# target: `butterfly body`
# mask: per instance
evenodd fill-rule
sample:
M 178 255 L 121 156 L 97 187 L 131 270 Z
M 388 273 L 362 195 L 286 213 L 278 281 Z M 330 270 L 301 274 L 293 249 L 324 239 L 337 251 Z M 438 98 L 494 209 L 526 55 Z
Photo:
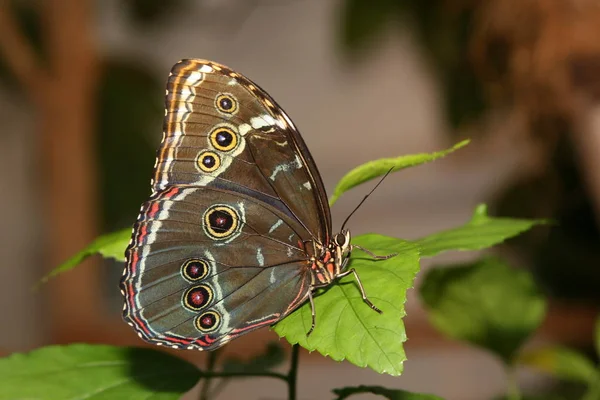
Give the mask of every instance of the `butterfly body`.
M 292 121 L 267 93 L 247 78 L 223 65 L 203 60 L 183 60 L 173 67 L 167 85 L 163 139 L 158 151 L 150 199 L 142 205 L 126 254 L 127 261 L 121 282 L 121 290 L 125 298 L 124 318 L 143 339 L 157 344 L 186 349 L 212 350 L 243 334 L 278 321 L 309 299 L 312 305 L 312 291 L 330 284 L 338 278 L 354 272 L 345 268 L 351 248 L 349 231 L 331 235 L 331 216 L 323 183 L 310 153 Z

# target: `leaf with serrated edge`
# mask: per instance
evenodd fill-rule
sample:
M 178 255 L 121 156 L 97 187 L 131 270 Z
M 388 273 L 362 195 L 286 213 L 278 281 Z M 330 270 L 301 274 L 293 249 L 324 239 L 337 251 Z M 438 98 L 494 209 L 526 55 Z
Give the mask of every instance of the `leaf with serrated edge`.
M 415 166 L 433 161 L 443 157 L 467 145 L 470 140 L 464 140 L 450 148 L 442 151 L 431 153 L 425 153 L 406 155 L 394 158 L 382 158 L 377 160 L 373 160 L 356 167 L 342 177 L 336 186 L 329 202 L 331 207 L 343 193 L 361 184 L 378 177 L 384 175 L 390 171 L 395 172 L 406 168 Z
M 518 362 L 523 365 L 539 370 L 560 379 L 570 381 L 589 384 L 598 380 L 598 374 L 592 361 L 584 355 L 577 351 L 565 347 L 557 346 L 553 346 L 525 352 L 518 357 Z
M 349 268 L 355 268 L 363 284 L 367 297 L 384 312 L 379 314 L 370 308 L 362 299 L 358 288 L 352 275 L 345 277 L 315 298 L 316 326 L 310 337 L 306 336 L 311 324 L 311 310 L 308 302 L 273 327 L 276 332 L 293 344 L 297 343 L 311 351 L 315 350 L 338 361 L 346 359 L 350 362 L 361 367 L 369 367 L 377 372 L 400 376 L 406 358 L 403 346 L 406 336 L 404 325 L 402 319 L 405 315 L 406 291 L 412 287 L 415 276 L 419 269 L 419 257 L 418 248 L 411 243 L 402 240 L 375 234 L 356 236 L 352 242 L 368 249 L 377 254 L 399 254 L 387 260 L 374 260 L 366 254 L 356 249 L 353 253 Z
M 379 386 L 365 386 L 361 385 L 356 387 L 346 387 L 332 390 L 338 397 L 334 400 L 343 400 L 356 394 L 369 393 L 378 395 L 391 400 L 443 400 L 442 398 L 434 395 L 408 392 L 400 389 L 390 389 Z
M 432 323 L 439 331 L 452 338 L 470 343 L 491 351 L 500 357 L 507 364 L 512 364 L 514 356 L 522 344 L 537 328 L 544 318 L 546 305 L 545 299 L 528 271 L 512 268 L 500 259 L 493 257 L 488 257 L 474 263 L 434 268 L 427 272 L 419 289 L 420 294 Z
M 119 347 L 104 345 L 73 344 L 65 346 L 49 346 L 24 354 L 16 354 L 0 359 L 0 400 L 19 399 L 53 400 L 58 399 L 87 399 L 91 400 L 110 399 L 148 399 L 175 400 L 194 386 L 201 377 L 201 371 L 191 364 L 181 359 L 155 349 Z
M 100 236 L 82 250 L 54 269 L 40 281 L 40 284 L 46 283 L 50 279 L 70 270 L 74 268 L 87 258 L 96 254 L 100 254 L 105 258 L 111 258 L 120 261 L 125 261 L 125 250 L 131 238 L 131 229 L 128 228 Z
M 414 241 L 420 248 L 421 252 L 421 257 L 431 257 L 446 251 L 455 250 L 477 250 L 487 248 L 503 242 L 507 239 L 518 235 L 530 229 L 536 225 L 549 223 L 545 220 L 521 219 L 498 217 L 490 217 L 487 213 L 487 206 L 484 204 L 480 204 L 476 208 L 470 221 L 462 226 L 430 235 Z

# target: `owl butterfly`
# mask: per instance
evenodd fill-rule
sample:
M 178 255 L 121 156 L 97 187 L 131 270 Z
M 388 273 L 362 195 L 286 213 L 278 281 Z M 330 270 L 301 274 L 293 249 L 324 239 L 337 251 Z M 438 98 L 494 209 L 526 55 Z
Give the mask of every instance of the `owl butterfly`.
M 348 229 L 332 236 L 331 217 L 325 189 L 315 164 L 300 134 L 288 116 L 267 93 L 247 78 L 223 65 L 208 61 L 191 59 L 181 61 L 173 67 L 167 82 L 163 140 L 158 151 L 150 199 L 142 205 L 126 254 L 127 263 L 120 284 L 125 299 L 124 318 L 144 340 L 173 348 L 212 350 L 245 333 L 277 322 L 308 300 L 312 305 L 314 326 L 313 292 L 348 274 L 354 274 L 364 300 L 373 309 L 380 312 L 367 298 L 355 270 L 346 268 L 352 248 Z

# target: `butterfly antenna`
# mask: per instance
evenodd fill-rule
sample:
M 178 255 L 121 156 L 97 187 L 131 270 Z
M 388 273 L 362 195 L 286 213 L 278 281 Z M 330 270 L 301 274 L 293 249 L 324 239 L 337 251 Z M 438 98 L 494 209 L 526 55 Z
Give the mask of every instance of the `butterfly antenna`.
M 375 186 L 368 194 L 364 196 L 364 197 L 351 213 L 347 216 L 342 225 L 341 230 L 342 231 L 343 231 L 345 226 L 348 221 L 352 216 L 361 206 L 367 199 L 381 184 L 387 176 L 391 173 L 394 168 L 395 167 L 391 167 Z

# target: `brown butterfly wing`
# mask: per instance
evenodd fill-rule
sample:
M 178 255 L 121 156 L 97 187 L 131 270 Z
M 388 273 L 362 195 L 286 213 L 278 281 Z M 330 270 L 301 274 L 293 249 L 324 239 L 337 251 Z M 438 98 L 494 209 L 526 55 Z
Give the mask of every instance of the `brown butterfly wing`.
M 305 300 L 310 289 L 310 274 L 304 250 L 300 247 L 302 226 L 273 207 L 247 196 L 209 187 L 173 187 L 152 196 L 143 206 L 127 253 L 128 267 L 122 280 L 122 287 L 125 297 L 125 320 L 131 324 L 142 338 L 148 341 L 177 348 L 208 350 L 217 348 L 238 336 L 277 321 L 285 316 Z M 228 223 L 219 224 L 219 217 Z
M 225 66 L 204 60 L 184 60 L 174 66 L 168 81 L 164 136 L 158 155 L 153 186 L 156 191 L 174 185 L 213 186 L 256 196 L 286 212 L 304 225 L 312 237 L 323 243 L 329 242 L 331 227 L 331 219 L 325 189 L 313 160 L 303 140 L 290 119 L 268 94 L 247 78 Z M 220 132 L 223 136 L 232 135 L 233 141 L 218 142 Z M 227 109 L 223 105 L 232 107 Z
M 305 144 L 290 119 L 265 92 L 246 78 L 221 65 L 201 60 L 185 60 L 174 67 L 168 81 L 163 139 L 158 153 L 150 200 L 143 205 L 126 254 L 127 262 L 121 284 L 125 300 L 124 317 L 145 340 L 178 348 L 213 349 L 246 332 L 278 321 L 306 300 L 311 287 L 311 260 L 304 247 L 306 241 L 314 240 L 327 244 L 330 235 L 331 221 L 323 184 Z

